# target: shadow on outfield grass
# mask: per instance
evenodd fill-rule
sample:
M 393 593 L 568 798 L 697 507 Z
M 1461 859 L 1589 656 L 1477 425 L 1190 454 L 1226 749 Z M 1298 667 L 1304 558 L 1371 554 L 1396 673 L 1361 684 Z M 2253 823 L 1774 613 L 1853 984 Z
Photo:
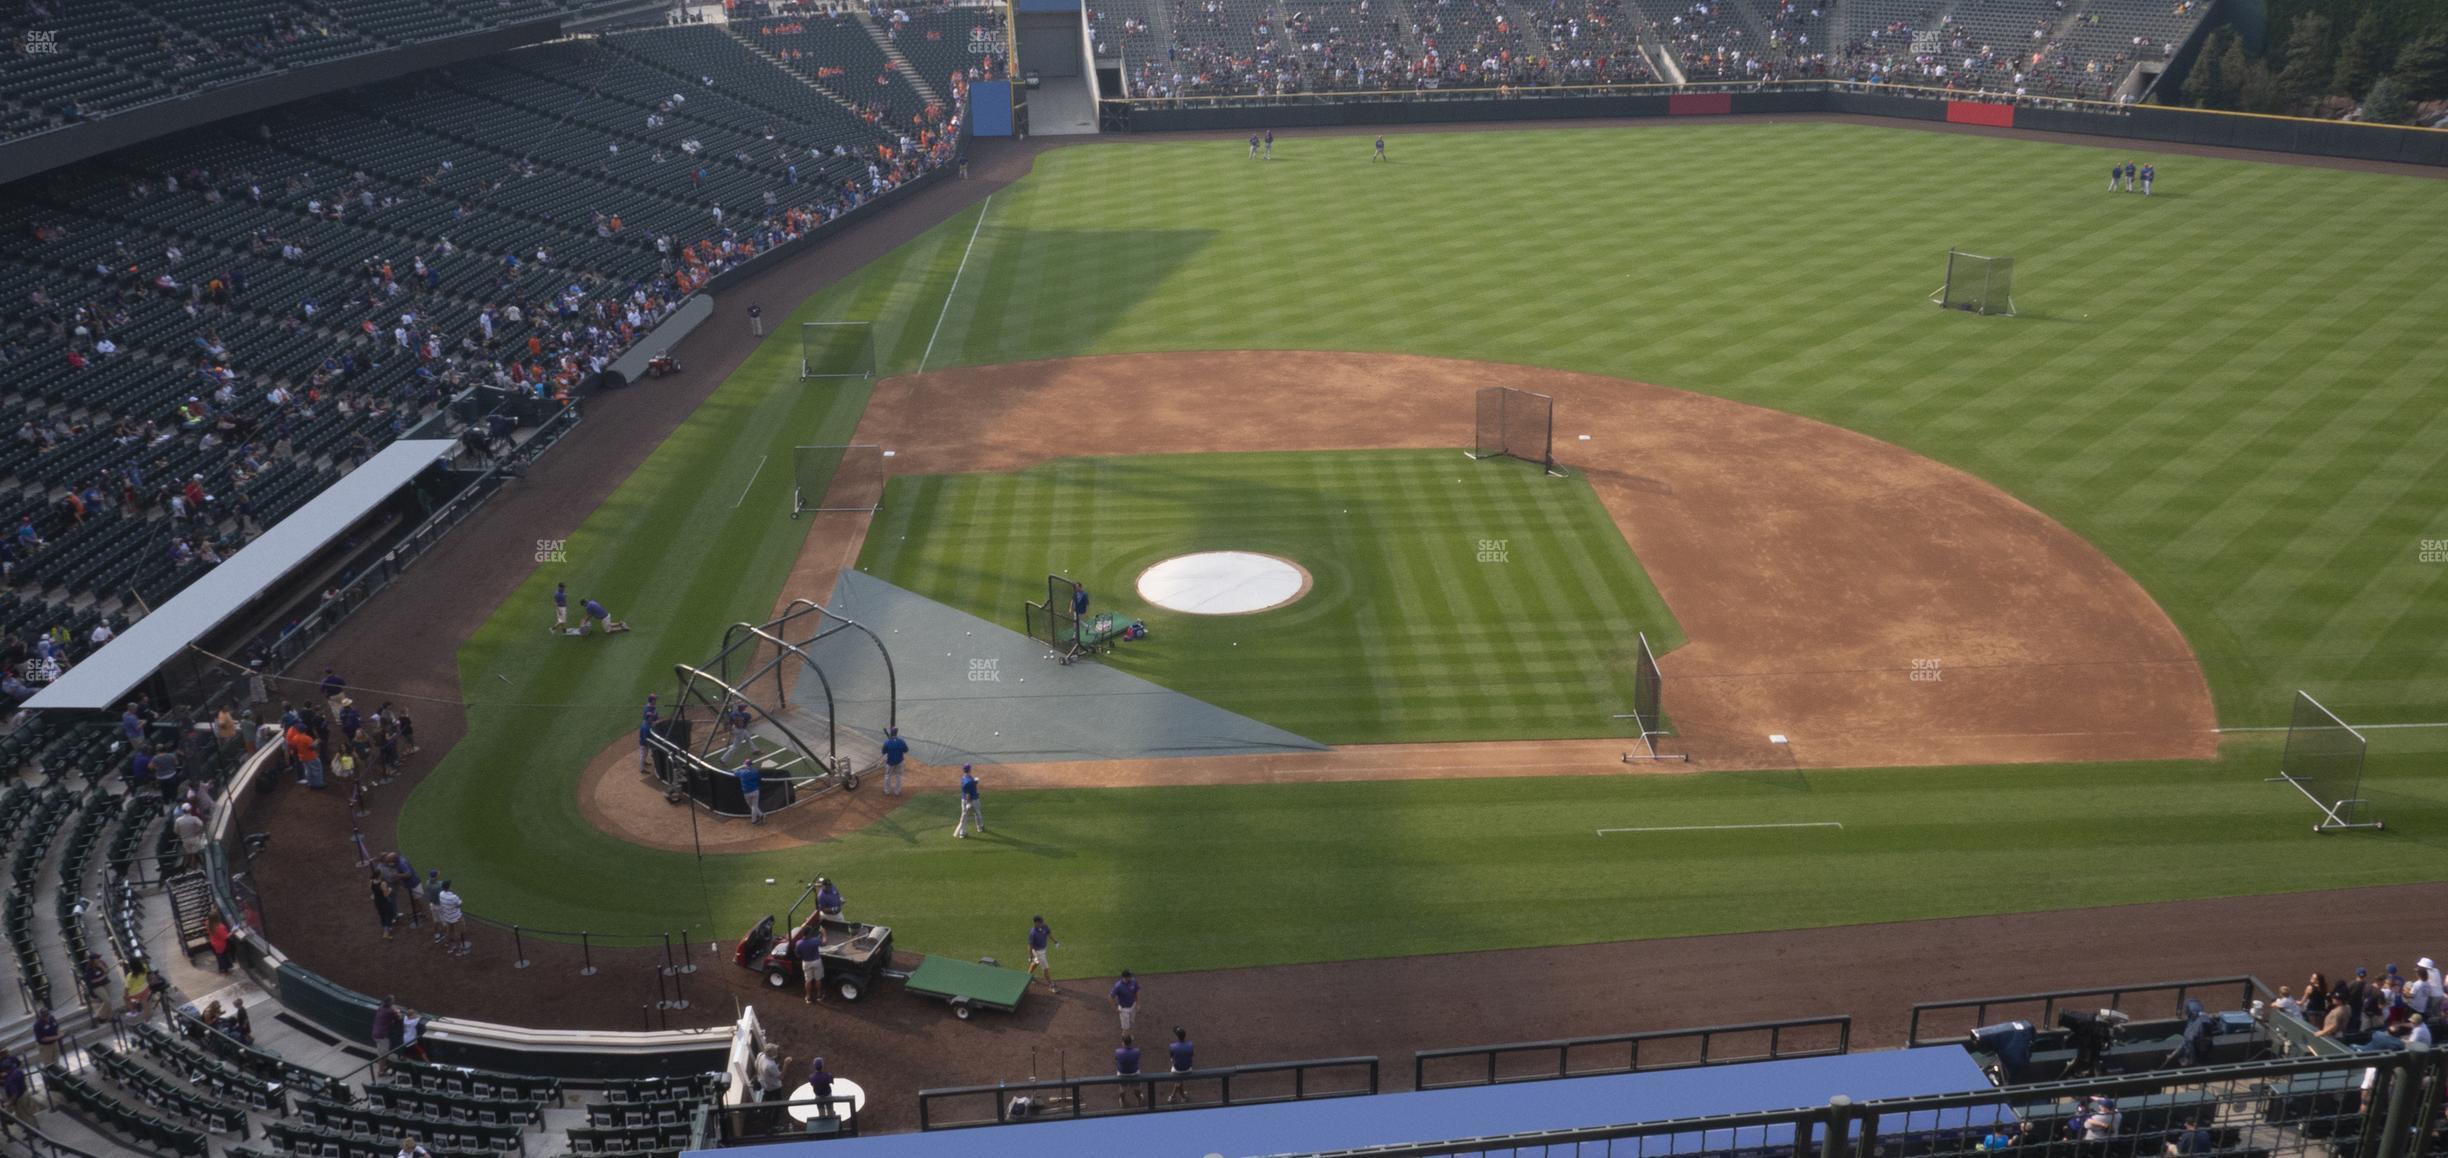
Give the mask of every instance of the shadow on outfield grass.
M 1040 358 L 1092 349 L 1144 300 L 1156 294 L 1222 233 L 1214 229 L 1026 229 L 1024 240 L 981 246 L 971 276 L 984 275 L 980 292 L 960 294 L 963 304 L 941 336 L 963 365 L 980 365 Z M 1060 441 L 1064 436 L 1059 415 L 1031 417 L 1047 440 Z M 975 325 L 979 318 L 1007 320 L 991 331 Z M 1039 324 L 1009 325 L 1008 319 L 1044 317 Z M 940 368 L 953 363 L 940 358 L 929 367 Z

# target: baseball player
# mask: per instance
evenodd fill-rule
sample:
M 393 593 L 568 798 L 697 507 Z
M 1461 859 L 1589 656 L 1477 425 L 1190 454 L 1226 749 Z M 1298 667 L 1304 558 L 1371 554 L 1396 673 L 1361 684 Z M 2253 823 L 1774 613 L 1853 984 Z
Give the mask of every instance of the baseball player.
M 733 771 L 746 803 L 752 824 L 761 824 L 764 815 L 761 806 L 762 775 L 754 761 L 749 760 L 742 763 Z
M 887 729 L 887 737 L 881 747 L 885 762 L 882 792 L 887 795 L 896 796 L 902 794 L 903 763 L 908 753 L 909 744 L 898 735 L 897 727 Z
M 1050 945 L 1059 944 L 1052 939 L 1051 931 L 1043 915 L 1033 917 L 1033 924 L 1028 934 L 1029 960 L 1028 971 L 1032 977 L 1042 974 L 1050 992 L 1059 993 L 1059 988 L 1052 982 L 1048 956 Z
M 624 621 L 611 619 L 606 608 L 592 597 L 581 600 L 581 606 L 585 616 L 575 633 L 584 636 L 592 626 L 607 634 L 629 631 L 631 627 Z
M 1259 159 L 1261 136 L 1254 131 L 1249 138 L 1249 155 L 1251 159 Z
M 2155 166 L 2146 164 L 2140 169 L 2140 189 L 2143 195 L 2147 196 L 2151 195 L 2153 182 L 2155 177 Z
M 1261 159 L 1271 159 L 1274 140 L 1274 131 L 1270 128 L 1264 132 L 1264 151 Z
M 565 584 L 557 583 L 552 596 L 555 618 L 552 630 L 559 631 L 566 630 L 567 622 L 568 601 Z
M 2121 190 L 2123 177 L 2123 167 L 2121 163 L 2112 163 L 2109 189 L 2113 192 Z
M 651 766 L 651 737 L 659 719 L 657 696 L 650 693 L 644 705 L 638 730 L 638 739 L 640 770 L 642 774 L 648 772 Z
M 960 803 L 959 818 L 956 822 L 956 838 L 965 839 L 967 827 L 974 821 L 978 832 L 983 835 L 986 831 L 983 824 L 979 795 L 979 783 L 971 764 L 963 764 L 959 787 Z
M 1387 161 L 1386 140 L 1382 134 L 1375 138 L 1374 147 L 1373 162 L 1380 162 Z

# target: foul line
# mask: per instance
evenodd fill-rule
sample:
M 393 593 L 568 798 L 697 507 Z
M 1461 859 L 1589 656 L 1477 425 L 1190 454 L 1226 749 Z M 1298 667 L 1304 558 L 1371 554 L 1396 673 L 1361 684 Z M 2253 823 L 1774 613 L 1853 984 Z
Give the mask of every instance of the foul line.
M 938 318 L 922 357 L 918 370 L 923 373 L 948 312 L 952 301 L 979 233 L 991 207 L 991 192 L 982 204 L 980 214 L 949 289 Z
M 734 509 L 736 509 L 741 505 L 756 479 L 761 473 L 762 467 L 770 456 L 761 456 L 756 468 L 752 472 L 751 477 L 743 488 L 739 499 L 735 500 Z
M 1595 833 L 1602 836 L 1611 833 L 1645 833 L 1810 828 L 1835 828 L 1841 830 L 1845 827 L 1841 822 L 1824 822 L 1763 823 L 1741 824 L 1651 827 L 1628 827 L 1598 828 Z

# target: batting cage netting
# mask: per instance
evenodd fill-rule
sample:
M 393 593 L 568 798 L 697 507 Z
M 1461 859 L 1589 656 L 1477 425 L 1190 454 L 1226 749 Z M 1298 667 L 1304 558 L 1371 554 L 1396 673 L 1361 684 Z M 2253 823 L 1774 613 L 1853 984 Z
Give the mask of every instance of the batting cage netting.
M 1667 754 L 1658 752 L 1656 741 L 1669 735 L 1662 709 L 1662 674 L 1644 633 L 1636 633 L 1637 650 L 1634 659 L 1634 709 L 1624 717 L 1635 720 L 1645 751 L 1623 753 L 1625 762 L 1644 759 L 1689 761 L 1688 754 Z
M 1476 459 L 1511 457 L 1537 463 L 1550 474 L 1560 474 L 1553 457 L 1553 402 L 1551 397 L 1511 387 L 1488 387 L 1477 391 L 1474 447 L 1471 456 Z
M 811 511 L 875 511 L 880 509 L 885 483 L 884 450 L 879 446 L 867 444 L 797 446 L 793 451 L 794 485 L 792 495 L 792 517 Z
M 872 323 L 863 321 L 802 322 L 802 379 L 873 377 L 876 366 Z
M 1948 254 L 1945 281 L 1931 299 L 1948 309 L 1958 309 L 1980 314 L 2012 316 L 2015 312 L 2012 297 L 2013 258 L 1993 257 L 1950 250 Z
M 2366 816 L 2368 802 L 2361 798 L 2361 782 L 2368 746 L 2364 736 L 2304 691 L 2298 690 L 2277 777 L 2295 786 L 2324 813 L 2315 831 L 2362 828 L 2381 829 L 2384 823 Z

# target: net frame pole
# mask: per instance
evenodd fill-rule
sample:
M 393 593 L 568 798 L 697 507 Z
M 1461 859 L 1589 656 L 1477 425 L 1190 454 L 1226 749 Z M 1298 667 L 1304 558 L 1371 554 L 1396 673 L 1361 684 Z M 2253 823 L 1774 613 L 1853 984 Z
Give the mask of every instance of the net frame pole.
M 873 379 L 875 369 L 875 354 L 872 321 L 814 321 L 801 323 L 802 360 L 801 381 L 840 378 Z M 811 356 L 810 332 L 829 327 L 858 327 L 863 335 L 860 363 L 853 371 L 837 371 L 829 367 L 820 372 Z
M 883 466 L 884 450 L 880 444 L 810 444 L 793 446 L 792 518 L 811 512 L 853 512 L 874 513 L 881 512 L 885 474 Z M 833 483 L 839 479 L 844 465 L 849 463 L 854 453 L 863 460 L 872 459 L 877 483 L 872 503 L 847 505 L 823 505 L 833 489 Z M 807 452 L 841 451 L 820 492 L 810 495 L 802 468 Z
M 1636 656 L 1634 711 L 1617 715 L 1613 718 L 1636 720 L 1642 751 L 1624 751 L 1620 761 L 1628 764 L 1646 760 L 1689 762 L 1689 753 L 1662 753 L 1657 746 L 1657 738 L 1672 735 L 1665 730 L 1662 712 L 1662 675 L 1644 632 L 1636 632 L 1637 651 Z
M 1512 387 L 1493 386 L 1480 388 L 1475 394 L 1474 435 L 1473 449 L 1465 454 L 1475 461 L 1506 456 L 1536 463 L 1550 477 L 1566 477 L 1566 472 L 1557 466 L 1554 458 L 1553 397 Z M 1534 440 L 1538 448 L 1534 457 L 1522 444 Z M 1491 449 L 1490 429 L 1495 435 Z
M 2297 689 L 2297 713 L 2291 719 L 2286 745 L 2282 749 L 2279 775 L 2266 778 L 2264 782 L 2284 782 L 2293 787 L 2322 812 L 2322 820 L 2313 826 L 2316 833 L 2353 830 L 2383 831 L 2386 823 L 2377 819 L 2366 821 L 2353 818 L 2370 802 L 2360 795 L 2360 782 L 2368 752 L 2368 738 L 2304 690 Z M 2295 734 L 2304 705 L 2309 706 L 2333 727 L 2352 737 L 2356 744 L 2356 757 L 2353 773 L 2354 785 L 2346 797 L 2326 802 L 2313 789 L 2317 778 L 2298 774 L 2287 767 L 2289 753 L 2293 751 Z

